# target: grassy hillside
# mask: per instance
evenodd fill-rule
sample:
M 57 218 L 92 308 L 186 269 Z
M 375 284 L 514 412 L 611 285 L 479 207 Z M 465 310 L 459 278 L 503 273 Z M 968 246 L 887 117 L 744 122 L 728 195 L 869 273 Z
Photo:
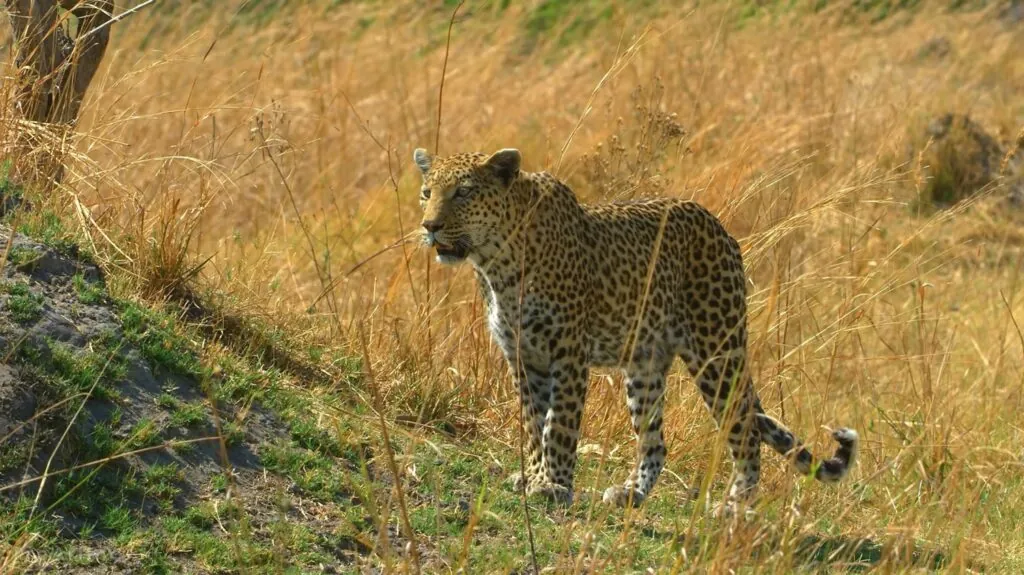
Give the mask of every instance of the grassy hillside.
M 456 2 L 272 2 L 163 3 L 118 24 L 69 149 L 65 181 L 56 188 L 32 179 L 42 149 L 5 148 L 0 264 L 0 406 L 12 422 L 0 447 L 2 570 L 94 572 L 530 572 L 534 561 L 547 572 L 632 572 L 957 571 L 1018 572 L 1024 568 L 1024 414 L 1024 212 L 1007 200 L 1023 163 L 1013 148 L 1024 136 L 1024 29 L 1003 3 L 852 2 L 467 1 L 448 30 Z M 410 157 L 417 146 L 446 153 L 518 147 L 527 169 L 555 172 L 589 202 L 657 195 L 696 199 L 718 214 L 743 247 L 749 277 L 752 366 L 764 405 L 819 451 L 831 448 L 827 427 L 850 426 L 861 432 L 863 451 L 850 480 L 832 489 L 796 476 L 779 457 L 766 453 L 758 518 L 731 529 L 705 512 L 705 502 L 721 499 L 729 473 L 722 443 L 683 368 L 671 372 L 666 417 L 669 465 L 652 498 L 638 511 L 608 509 L 591 496 L 628 474 L 632 441 L 618 373 L 592 376 L 577 484 L 580 502 L 568 509 L 523 500 L 502 481 L 519 466 L 518 398 L 484 323 L 470 268 L 440 268 L 417 243 L 419 181 Z M 961 136 L 938 137 L 932 126 L 947 113 L 969 116 L 1001 152 L 980 181 L 949 156 Z M 27 132 L 7 108 L 0 122 L 6 143 Z M 961 202 L 955 190 L 977 180 L 983 189 Z

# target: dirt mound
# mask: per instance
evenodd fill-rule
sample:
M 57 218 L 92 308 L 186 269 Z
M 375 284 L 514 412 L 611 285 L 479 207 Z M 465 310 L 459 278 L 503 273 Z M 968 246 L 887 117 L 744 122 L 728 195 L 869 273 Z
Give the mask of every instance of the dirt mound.
M 19 451 L 35 437 L 34 453 L 19 460 L 11 457 L 4 469 L 6 484 L 13 479 L 24 481 L 19 491 L 36 491 L 48 464 L 51 471 L 89 463 L 86 457 L 107 457 L 114 444 L 126 442 L 143 453 L 119 458 L 107 467 L 114 472 L 124 472 L 124 466 L 138 473 L 155 465 L 179 464 L 191 477 L 180 481 L 182 487 L 208 481 L 213 474 L 222 473 L 216 442 L 194 440 L 218 435 L 209 410 L 204 408 L 200 382 L 172 369 L 154 369 L 126 332 L 119 312 L 104 294 L 100 270 L 93 264 L 16 235 L 0 285 L 0 344 L 8 362 L 0 393 L 13 409 L 6 410 L 0 424 L 10 435 L 4 447 L 9 451 Z M 251 467 L 258 461 L 244 441 L 232 446 L 230 460 L 234 466 Z M 193 447 L 179 451 L 169 447 L 151 448 L 169 441 L 192 442 Z M 186 505 L 190 489 L 185 489 L 175 497 L 177 505 Z M 59 480 L 48 478 L 45 486 L 48 497 Z M 70 432 L 63 442 L 59 438 L 70 425 Z M 148 329 L 140 324 L 129 327 Z
M 150 567 L 154 559 L 205 571 L 269 561 L 273 555 L 235 558 L 213 557 L 201 562 L 173 554 L 179 531 L 167 531 L 174 521 L 187 521 L 189 537 L 202 539 L 214 555 L 225 553 L 242 517 L 257 549 L 272 538 L 270 525 L 280 520 L 279 493 L 301 498 L 315 492 L 322 506 L 349 502 L 351 497 L 339 478 L 353 469 L 358 455 L 319 431 L 293 398 L 277 390 L 279 373 L 247 365 L 230 354 L 218 365 L 204 365 L 191 342 L 175 323 L 175 317 L 129 302 L 110 299 L 100 269 L 71 246 L 48 246 L 15 233 L 0 275 L 0 503 L 1 532 L 16 551 L 24 533 L 49 533 L 74 552 L 53 555 L 41 563 L 33 561 L 30 545 L 16 565 L 33 572 L 70 568 L 67 557 L 85 571 L 95 566 L 131 572 Z M 290 503 L 284 517 L 307 532 L 321 533 L 314 546 L 329 563 L 343 562 L 359 546 L 349 539 L 331 537 L 323 512 L 312 517 Z M 325 474 L 338 474 L 338 482 L 303 481 L 314 463 Z M 127 554 L 123 540 L 135 536 L 146 553 Z M 0 226 L 0 255 L 13 234 Z

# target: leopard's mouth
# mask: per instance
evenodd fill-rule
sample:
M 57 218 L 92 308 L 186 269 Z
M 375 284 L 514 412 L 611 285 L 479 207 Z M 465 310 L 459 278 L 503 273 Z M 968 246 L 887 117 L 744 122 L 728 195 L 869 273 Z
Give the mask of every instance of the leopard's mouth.
M 471 245 L 466 236 L 461 235 L 445 238 L 449 243 L 441 240 L 436 232 L 429 232 L 424 235 L 423 240 L 427 247 L 435 248 L 437 261 L 443 264 L 453 264 L 458 263 L 467 258 L 469 254 Z
M 450 245 L 443 244 L 437 241 L 434 245 L 437 256 L 439 262 L 448 264 L 462 262 L 468 255 L 468 250 L 462 242 L 456 242 Z

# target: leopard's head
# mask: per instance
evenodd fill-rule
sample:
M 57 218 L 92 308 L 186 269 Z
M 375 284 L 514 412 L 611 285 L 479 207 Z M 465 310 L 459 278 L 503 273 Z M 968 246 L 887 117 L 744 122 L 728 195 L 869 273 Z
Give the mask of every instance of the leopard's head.
M 437 159 L 421 148 L 414 151 L 414 160 L 422 174 L 423 181 L 420 193 L 420 203 L 424 212 L 422 223 L 424 243 L 436 250 L 438 262 L 449 264 L 457 263 L 468 258 L 479 263 L 491 250 L 497 249 L 502 239 L 501 235 L 507 224 L 507 210 L 509 190 L 519 175 L 521 156 L 517 149 L 503 149 L 489 156 L 482 154 L 459 154 Z

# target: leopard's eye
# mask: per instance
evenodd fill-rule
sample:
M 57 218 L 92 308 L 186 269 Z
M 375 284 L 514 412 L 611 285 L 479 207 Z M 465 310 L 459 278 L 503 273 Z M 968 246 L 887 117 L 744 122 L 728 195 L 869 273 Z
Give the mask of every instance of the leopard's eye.
M 465 199 L 469 197 L 472 192 L 472 188 L 467 186 L 461 186 L 456 189 L 454 196 L 457 199 Z
M 430 198 L 431 196 L 431 190 L 428 188 L 425 188 L 421 189 L 421 198 L 425 200 Z

